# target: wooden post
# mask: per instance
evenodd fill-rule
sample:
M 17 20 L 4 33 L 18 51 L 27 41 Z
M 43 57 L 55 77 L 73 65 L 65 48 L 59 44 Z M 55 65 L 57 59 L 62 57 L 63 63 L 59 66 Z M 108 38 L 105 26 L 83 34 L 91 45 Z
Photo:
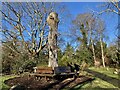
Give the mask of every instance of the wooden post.
M 58 62 L 57 57 L 57 32 L 59 20 L 58 19 L 58 14 L 55 12 L 51 12 L 47 18 L 47 22 L 49 26 L 50 31 L 49 29 L 48 42 L 49 56 L 49 60 L 48 67 L 52 67 L 54 70 L 54 67 L 58 67 L 58 65 L 57 60 Z

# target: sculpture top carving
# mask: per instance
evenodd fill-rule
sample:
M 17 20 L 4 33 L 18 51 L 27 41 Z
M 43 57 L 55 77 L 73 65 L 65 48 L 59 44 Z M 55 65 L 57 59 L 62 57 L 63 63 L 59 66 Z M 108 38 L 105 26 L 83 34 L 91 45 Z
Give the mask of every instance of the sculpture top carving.
M 58 15 L 56 12 L 51 12 L 47 18 L 47 22 L 50 27 L 53 28 L 51 27 L 56 27 L 57 26 L 59 22 Z

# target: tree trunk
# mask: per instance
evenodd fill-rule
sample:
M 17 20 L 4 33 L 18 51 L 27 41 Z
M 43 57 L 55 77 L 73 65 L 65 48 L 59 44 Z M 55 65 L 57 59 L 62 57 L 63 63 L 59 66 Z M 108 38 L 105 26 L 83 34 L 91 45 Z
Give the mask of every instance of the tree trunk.
M 96 59 L 95 50 L 93 43 L 92 34 L 92 30 L 90 30 L 90 41 L 92 45 L 92 49 L 94 62 L 94 66 L 96 66 L 96 61 L 97 63 Z
M 47 19 L 47 23 L 48 23 L 50 31 L 49 32 L 48 39 L 48 43 L 49 57 L 48 67 L 52 67 L 54 70 L 54 67 L 58 67 L 58 65 L 57 60 L 58 62 L 57 57 L 57 34 L 58 22 L 58 18 L 57 13 L 53 12 L 51 12 Z
M 101 50 L 102 58 L 102 62 L 104 68 L 105 66 L 105 64 L 104 53 L 102 41 L 102 37 L 100 37 Z
M 55 31 L 56 30 L 50 30 L 48 37 L 48 41 L 49 45 L 48 47 L 49 51 L 49 61 L 48 65 L 49 67 L 53 67 L 53 68 L 58 66 L 57 61 L 58 61 L 57 58 L 57 35 Z
M 92 49 L 94 61 L 94 65 L 97 65 L 95 64 L 96 62 L 96 58 L 95 51 L 93 43 L 93 40 L 91 38 Z

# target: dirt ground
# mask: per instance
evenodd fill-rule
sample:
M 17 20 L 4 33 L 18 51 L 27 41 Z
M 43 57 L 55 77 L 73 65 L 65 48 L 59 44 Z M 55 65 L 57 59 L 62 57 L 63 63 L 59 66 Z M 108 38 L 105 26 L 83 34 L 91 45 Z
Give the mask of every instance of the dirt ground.
M 75 86 L 74 83 L 76 83 L 76 85 L 77 85 L 83 82 L 84 81 L 89 80 L 87 79 L 91 79 L 86 77 L 73 78 L 69 78 L 62 80 L 51 79 L 53 78 L 49 79 L 51 78 L 44 79 L 46 78 L 37 78 L 33 76 L 24 76 L 22 77 L 18 77 L 11 79 L 10 79 L 6 81 L 5 80 L 5 84 L 6 84 L 12 87 L 12 86 L 17 85 L 21 86 L 24 88 L 19 90 L 58 90 L 59 90 L 65 87 L 65 86 L 70 87 L 71 86 Z M 14 90 L 18 90 L 19 89 L 12 89 Z
M 36 90 L 42 90 L 48 88 L 48 85 L 52 84 L 57 82 L 57 80 L 52 79 L 46 80 L 48 79 L 42 78 L 41 79 L 34 77 L 24 76 L 22 77 L 18 77 L 11 79 L 10 79 L 6 81 L 5 80 L 5 84 L 10 85 L 8 86 L 19 85 L 23 86 L 27 89 L 31 88 L 29 89 L 32 90 L 30 89 Z

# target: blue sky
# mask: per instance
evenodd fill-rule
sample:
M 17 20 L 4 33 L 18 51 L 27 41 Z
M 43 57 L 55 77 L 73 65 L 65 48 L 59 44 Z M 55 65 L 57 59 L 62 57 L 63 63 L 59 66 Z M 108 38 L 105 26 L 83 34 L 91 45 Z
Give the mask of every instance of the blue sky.
M 103 10 L 103 7 L 99 6 L 103 4 L 102 2 L 67 2 L 63 4 L 66 5 L 67 8 L 74 18 L 75 16 L 76 18 L 77 14 L 83 13 L 90 12 L 91 12 L 91 9 L 98 12 Z M 106 21 L 105 22 L 106 30 L 106 35 L 108 35 L 109 39 L 106 39 L 105 42 L 107 42 L 109 44 L 114 41 L 116 37 L 115 34 L 117 34 L 116 29 L 116 28 L 118 24 L 118 15 L 111 13 L 105 13 L 101 15 L 102 20 Z
M 88 12 L 92 12 L 89 10 L 93 9 L 92 10 L 100 12 L 98 11 L 100 11 L 104 8 L 100 7 L 97 7 L 104 3 L 100 2 L 63 2 L 65 3 L 61 3 L 65 5 L 70 14 L 72 14 L 72 17 L 75 18 L 78 14 L 82 14 Z M 110 38 L 105 41 L 106 42 L 109 44 L 114 41 L 116 37 L 115 34 L 116 33 L 117 35 L 116 30 L 116 28 L 118 24 L 118 16 L 116 14 L 110 13 L 108 14 L 102 14 L 101 17 L 105 22 L 106 26 L 106 32 L 107 30 L 106 35 L 110 36 L 108 37 Z M 67 30 L 71 29 L 69 28 L 70 24 L 64 24 L 63 27 L 60 27 L 62 33 L 60 34 L 64 34 L 64 31 L 68 32 Z M 71 20 L 67 20 L 71 17 L 68 16 L 65 16 L 65 19 L 68 19 L 63 21 L 66 23 L 70 21 Z M 69 42 L 69 38 L 66 38 L 66 39 L 67 42 L 65 43 Z M 6 24 L 7 26 L 7 23 Z

